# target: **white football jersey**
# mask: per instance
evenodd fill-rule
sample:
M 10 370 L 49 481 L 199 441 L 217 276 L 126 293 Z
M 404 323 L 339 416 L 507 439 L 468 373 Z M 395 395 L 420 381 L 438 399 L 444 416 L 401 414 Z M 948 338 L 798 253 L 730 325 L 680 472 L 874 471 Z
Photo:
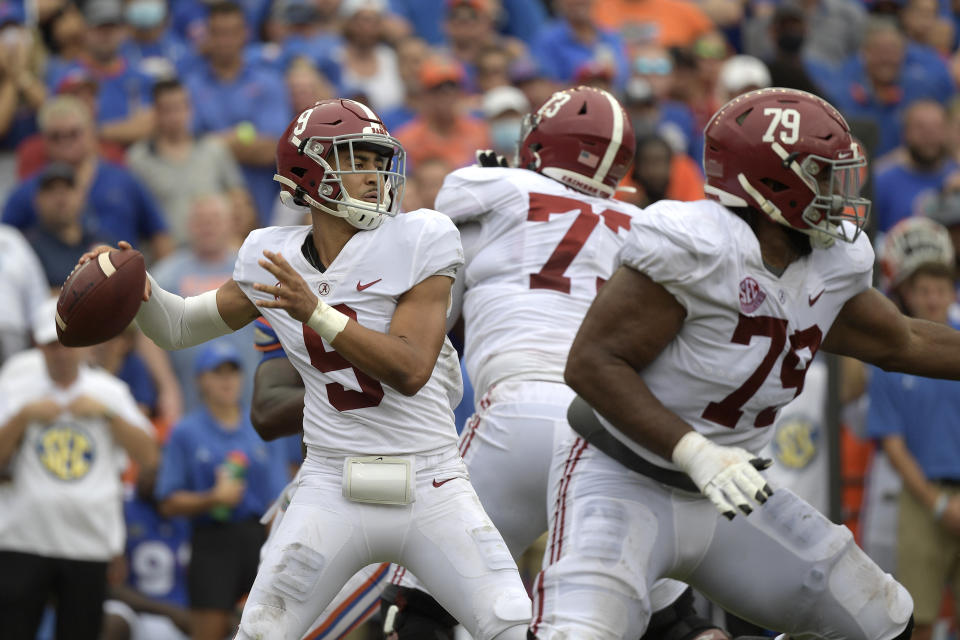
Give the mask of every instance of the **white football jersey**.
M 456 405 L 463 391 L 456 351 L 446 339 L 430 380 L 415 396 L 407 397 L 354 367 L 317 334 L 283 310 L 262 308 L 261 312 L 274 328 L 286 353 L 303 378 L 306 390 L 303 431 L 308 449 L 326 455 L 383 454 L 400 455 L 426 452 L 456 443 L 457 438 L 451 405 Z M 265 249 L 281 253 L 323 301 L 348 315 L 367 328 L 387 334 L 398 300 L 403 294 L 428 277 L 439 274 L 454 277 L 463 260 L 458 231 L 447 217 L 431 210 L 420 210 L 386 219 L 377 229 L 356 233 L 322 274 L 303 256 L 301 248 L 312 227 L 273 227 L 252 231 L 240 249 L 233 277 L 252 302 L 270 295 L 253 289 L 254 282 L 275 286 L 277 280 L 257 263 Z
M 587 196 L 533 171 L 509 168 L 483 168 L 474 166 L 460 169 L 448 175 L 436 199 L 436 207 L 459 224 L 477 220 L 481 228 L 476 251 L 465 268 L 466 290 L 464 301 L 466 368 L 479 396 L 496 381 L 513 376 L 561 382 L 570 345 L 600 285 L 609 278 L 614 269 L 616 256 L 640 208 L 620 201 Z
M 854 243 L 838 241 L 830 249 L 814 249 L 812 253 L 792 263 L 779 278 L 764 267 L 757 238 L 747 223 L 719 204 L 707 200 L 690 203 L 666 201 L 650 206 L 633 226 L 618 261 L 645 274 L 668 290 L 688 312 L 680 332 L 641 376 L 657 398 L 699 432 L 720 445 L 739 446 L 756 453 L 770 440 L 779 410 L 801 392 L 808 365 L 847 300 L 870 287 L 874 255 L 867 235 L 862 233 Z M 672 464 L 641 447 L 605 422 L 613 434 L 641 455 L 664 467 Z

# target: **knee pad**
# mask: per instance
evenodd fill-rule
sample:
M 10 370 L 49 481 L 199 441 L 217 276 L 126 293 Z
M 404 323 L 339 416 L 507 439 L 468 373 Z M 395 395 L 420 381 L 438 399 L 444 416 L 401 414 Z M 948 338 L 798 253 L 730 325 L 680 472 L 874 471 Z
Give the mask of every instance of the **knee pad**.
M 389 609 L 394 605 L 398 610 L 394 618 L 392 631 L 396 631 L 400 640 L 452 640 L 454 636 L 453 628 L 457 625 L 457 621 L 430 595 L 423 591 L 391 584 L 386 587 L 381 595 L 381 613 L 386 622 Z M 385 633 L 392 630 L 384 628 Z

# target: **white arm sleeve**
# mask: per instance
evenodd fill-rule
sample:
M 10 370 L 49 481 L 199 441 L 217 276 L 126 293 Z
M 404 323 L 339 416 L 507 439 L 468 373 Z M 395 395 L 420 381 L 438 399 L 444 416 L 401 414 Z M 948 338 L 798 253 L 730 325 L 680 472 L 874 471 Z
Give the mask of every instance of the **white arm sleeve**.
M 148 272 L 147 276 L 151 285 L 151 295 L 149 301 L 142 303 L 135 319 L 137 324 L 144 334 L 160 347 L 166 350 L 176 350 L 194 346 L 217 337 L 233 332 L 220 315 L 216 300 L 216 290 L 212 290 L 197 296 L 184 298 L 162 289 Z

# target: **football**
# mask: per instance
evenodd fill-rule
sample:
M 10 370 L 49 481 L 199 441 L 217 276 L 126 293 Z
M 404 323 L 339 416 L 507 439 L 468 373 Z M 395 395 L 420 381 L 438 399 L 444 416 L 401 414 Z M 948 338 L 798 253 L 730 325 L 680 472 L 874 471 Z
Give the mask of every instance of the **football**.
M 73 271 L 64 284 L 58 300 L 56 322 L 59 341 L 65 346 L 74 347 L 88 346 L 106 341 L 121 333 L 132 321 L 140 307 L 146 279 L 144 258 L 139 251 L 131 249 L 105 251 Z

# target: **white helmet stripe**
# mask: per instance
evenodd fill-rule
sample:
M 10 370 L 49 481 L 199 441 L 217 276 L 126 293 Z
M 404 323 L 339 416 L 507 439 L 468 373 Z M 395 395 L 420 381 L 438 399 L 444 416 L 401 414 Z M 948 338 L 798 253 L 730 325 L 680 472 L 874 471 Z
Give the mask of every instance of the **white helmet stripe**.
M 357 106 L 363 111 L 367 118 L 379 121 L 379 117 L 366 105 L 358 101 L 348 100 L 348 101 Z
M 611 135 L 611 140 L 593 178 L 598 181 L 602 182 L 606 177 L 609 170 L 621 146 L 624 129 L 624 123 L 623 112 L 619 104 L 614 97 L 607 92 L 601 90 L 601 92 L 610 104 L 613 114 L 613 129 Z

